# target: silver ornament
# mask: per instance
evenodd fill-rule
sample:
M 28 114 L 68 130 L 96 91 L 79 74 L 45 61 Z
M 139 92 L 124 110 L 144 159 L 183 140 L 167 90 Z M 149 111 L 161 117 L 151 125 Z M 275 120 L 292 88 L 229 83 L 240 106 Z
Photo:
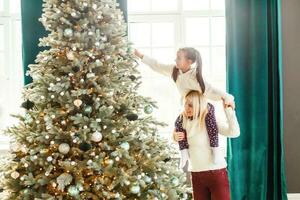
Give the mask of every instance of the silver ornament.
M 69 51 L 66 55 L 69 60 L 74 60 L 75 57 L 72 51 Z
M 64 30 L 64 36 L 67 37 L 72 37 L 73 35 L 73 30 L 69 28 L 68 28 Z
M 50 156 L 48 158 L 47 156 L 47 161 L 50 162 L 54 159 Z
M 83 103 L 82 100 L 78 99 L 75 99 L 77 100 L 73 100 L 75 101 L 73 102 L 76 107 L 80 107 L 82 104 Z
M 70 186 L 68 189 L 68 194 L 73 197 L 75 197 L 79 195 L 79 191 L 77 187 L 75 186 Z
M 127 151 L 129 150 L 130 146 L 128 142 L 124 142 L 119 146 L 122 148 Z
M 14 179 L 16 179 L 21 175 L 16 171 L 15 171 L 11 173 L 11 177 Z
M 59 145 L 59 152 L 65 155 L 66 154 L 69 152 L 70 148 L 69 144 L 65 143 L 63 143 Z
M 85 106 L 84 113 L 86 114 L 90 114 L 92 111 L 92 107 L 91 106 L 87 106 L 86 108 Z
M 136 194 L 140 193 L 140 186 L 138 185 L 133 185 L 130 189 L 131 193 Z
M 91 140 L 95 142 L 100 142 L 101 141 L 103 137 L 101 133 L 97 131 L 93 133 L 91 137 Z
M 146 107 L 145 105 L 144 112 L 147 114 L 151 114 L 153 111 L 153 109 L 151 105 L 147 105 Z
M 172 185 L 175 187 L 177 187 L 179 184 L 179 179 L 176 177 L 172 177 L 171 180 Z

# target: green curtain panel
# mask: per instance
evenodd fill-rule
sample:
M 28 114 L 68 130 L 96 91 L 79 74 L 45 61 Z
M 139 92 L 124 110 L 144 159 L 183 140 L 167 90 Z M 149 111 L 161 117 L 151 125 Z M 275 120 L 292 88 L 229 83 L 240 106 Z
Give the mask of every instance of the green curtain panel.
M 280 9 L 280 0 L 226 0 L 226 20 L 227 42 L 226 55 L 227 53 L 227 85 L 229 92 L 235 96 L 237 107 L 237 115 L 240 123 L 241 135 L 238 139 L 228 139 L 228 168 L 230 179 L 232 200 L 274 200 L 287 199 L 283 149 L 282 88 L 281 44 Z
M 31 82 L 32 82 L 32 80 L 30 76 L 25 75 L 28 68 L 28 65 L 34 63 L 35 60 L 37 55 L 44 48 L 38 47 L 39 39 L 47 35 L 47 33 L 43 26 L 41 22 L 38 21 L 42 14 L 42 0 L 21 0 L 21 4 L 22 26 L 22 56 L 24 76 L 24 83 L 25 85 Z
M 22 58 L 23 62 L 24 80 L 24 85 L 28 84 L 32 82 L 31 76 L 26 76 L 26 72 L 28 69 L 28 65 L 34 63 L 37 55 L 40 51 L 45 49 L 38 47 L 39 39 L 40 38 L 44 37 L 48 34 L 39 20 L 42 14 L 42 6 L 43 0 L 21 0 L 21 4 L 22 26 L 22 43 L 23 47 Z M 126 23 L 128 21 L 127 8 L 127 0 L 117 0 L 120 5 L 120 8 L 123 12 Z

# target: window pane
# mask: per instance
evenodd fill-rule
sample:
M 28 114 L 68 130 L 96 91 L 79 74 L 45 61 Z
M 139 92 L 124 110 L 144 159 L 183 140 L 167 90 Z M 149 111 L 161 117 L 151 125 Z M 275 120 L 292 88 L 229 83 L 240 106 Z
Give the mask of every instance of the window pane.
M 216 10 L 225 10 L 225 0 L 211 0 L 211 9 Z
M 22 52 L 18 52 L 20 53 L 17 53 L 15 58 L 14 58 L 15 60 L 14 65 L 16 66 L 12 66 L 16 69 L 17 69 L 13 74 L 13 78 L 18 82 L 24 83 L 23 82 L 23 78 L 24 80 L 23 74 L 22 59 Z
M 135 12 L 150 11 L 150 0 L 128 0 L 128 11 L 131 12 Z
M 4 10 L 4 0 L 0 0 L 0 12 L 3 12 Z
M 214 47 L 216 48 L 212 48 L 212 64 L 213 74 L 215 79 L 222 79 L 224 78 L 226 73 L 226 69 L 225 51 L 225 47 Z
M 174 48 L 154 48 L 152 51 L 152 53 L 153 57 L 157 59 L 158 61 L 168 64 L 174 64 L 172 63 L 176 64 L 175 63 L 174 59 L 175 61 L 176 54 Z
M 209 0 L 182 0 L 183 5 L 183 9 L 186 10 L 208 10 L 209 8 Z
M 179 1 L 175 0 L 152 0 L 152 10 L 155 11 L 173 11 L 177 10 L 177 2 Z
M 11 0 L 9 1 L 10 3 L 9 7 L 10 5 L 10 12 L 13 13 L 20 13 L 21 12 L 21 8 L 20 3 L 21 0 Z
M 0 23 L 0 51 L 5 49 L 5 43 L 6 41 L 4 32 L 5 28 L 4 30 L 4 25 L 1 25 Z
M 150 23 L 132 23 L 129 25 L 129 29 L 130 41 L 134 43 L 135 46 L 150 46 L 151 42 L 150 43 L 151 39 Z
M 207 17 L 199 17 L 197 18 L 187 18 L 186 21 L 186 28 L 185 30 L 186 34 L 186 38 L 185 38 L 187 46 L 188 45 L 194 46 L 197 45 L 209 45 L 209 18 Z
M 214 17 L 212 18 L 211 19 L 211 28 L 212 33 L 211 34 L 212 40 L 212 44 L 215 45 L 225 45 L 225 18 L 223 17 Z
M 15 24 L 15 31 L 16 29 L 15 34 L 16 34 L 15 37 L 16 47 L 16 51 L 17 51 L 21 52 L 22 42 L 22 36 L 21 25 L 21 21 L 15 21 L 14 26 Z
M 202 60 L 202 69 L 203 75 L 205 78 L 209 78 L 209 77 L 211 73 L 210 56 L 210 52 L 208 47 L 199 47 L 197 48 L 196 48 L 200 53 Z
M 140 61 L 139 64 L 138 68 L 140 72 L 143 79 L 144 81 L 144 78 L 148 78 L 152 77 L 151 78 L 157 75 L 157 72 L 154 72 L 151 68 Z M 138 50 L 145 55 L 149 56 L 153 56 L 151 54 L 151 52 L 150 48 L 139 48 Z
M 174 23 L 153 23 L 152 26 L 152 45 L 155 46 L 173 46 L 174 44 L 175 31 L 174 30 Z
M 179 102 L 180 97 L 177 93 L 176 85 L 171 82 L 173 81 L 160 75 L 157 75 L 156 77 L 144 79 L 139 91 L 140 94 L 150 97 L 157 102 L 158 108 L 153 111 L 153 116 L 159 120 L 168 124 L 168 127 L 160 128 L 160 132 L 164 134 L 170 134 L 170 132 L 173 128 L 174 121 L 180 110 L 180 100 Z
M 5 54 L 2 52 L 0 52 L 0 74 L 1 78 L 4 77 L 8 76 L 7 75 L 6 70 L 7 70 L 6 66 L 7 68 L 6 63 Z

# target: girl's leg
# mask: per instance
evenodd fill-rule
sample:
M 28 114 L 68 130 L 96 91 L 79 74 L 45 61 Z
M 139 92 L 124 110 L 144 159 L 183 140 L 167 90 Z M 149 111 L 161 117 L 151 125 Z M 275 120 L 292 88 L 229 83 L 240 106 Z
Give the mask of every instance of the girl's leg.
M 193 191 L 193 199 L 196 200 L 210 200 L 210 192 L 208 187 L 206 183 L 207 183 L 206 180 L 208 177 L 206 173 L 202 172 L 191 172 L 192 185 Z
M 211 171 L 211 181 L 210 189 L 212 200 L 230 200 L 230 190 L 228 178 L 227 170 L 225 167 L 224 169 L 216 170 Z

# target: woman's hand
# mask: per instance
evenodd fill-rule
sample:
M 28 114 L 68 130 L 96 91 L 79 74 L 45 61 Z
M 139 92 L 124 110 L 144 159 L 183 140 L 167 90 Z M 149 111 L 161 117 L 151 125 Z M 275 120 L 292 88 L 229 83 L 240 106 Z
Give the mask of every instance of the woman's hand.
M 183 132 L 178 132 L 174 131 L 173 133 L 173 137 L 176 142 L 178 142 L 182 140 L 184 140 L 185 137 Z
M 141 59 L 143 59 L 144 55 L 145 54 L 143 54 L 139 51 L 136 49 L 135 48 L 134 53 L 135 55 Z

